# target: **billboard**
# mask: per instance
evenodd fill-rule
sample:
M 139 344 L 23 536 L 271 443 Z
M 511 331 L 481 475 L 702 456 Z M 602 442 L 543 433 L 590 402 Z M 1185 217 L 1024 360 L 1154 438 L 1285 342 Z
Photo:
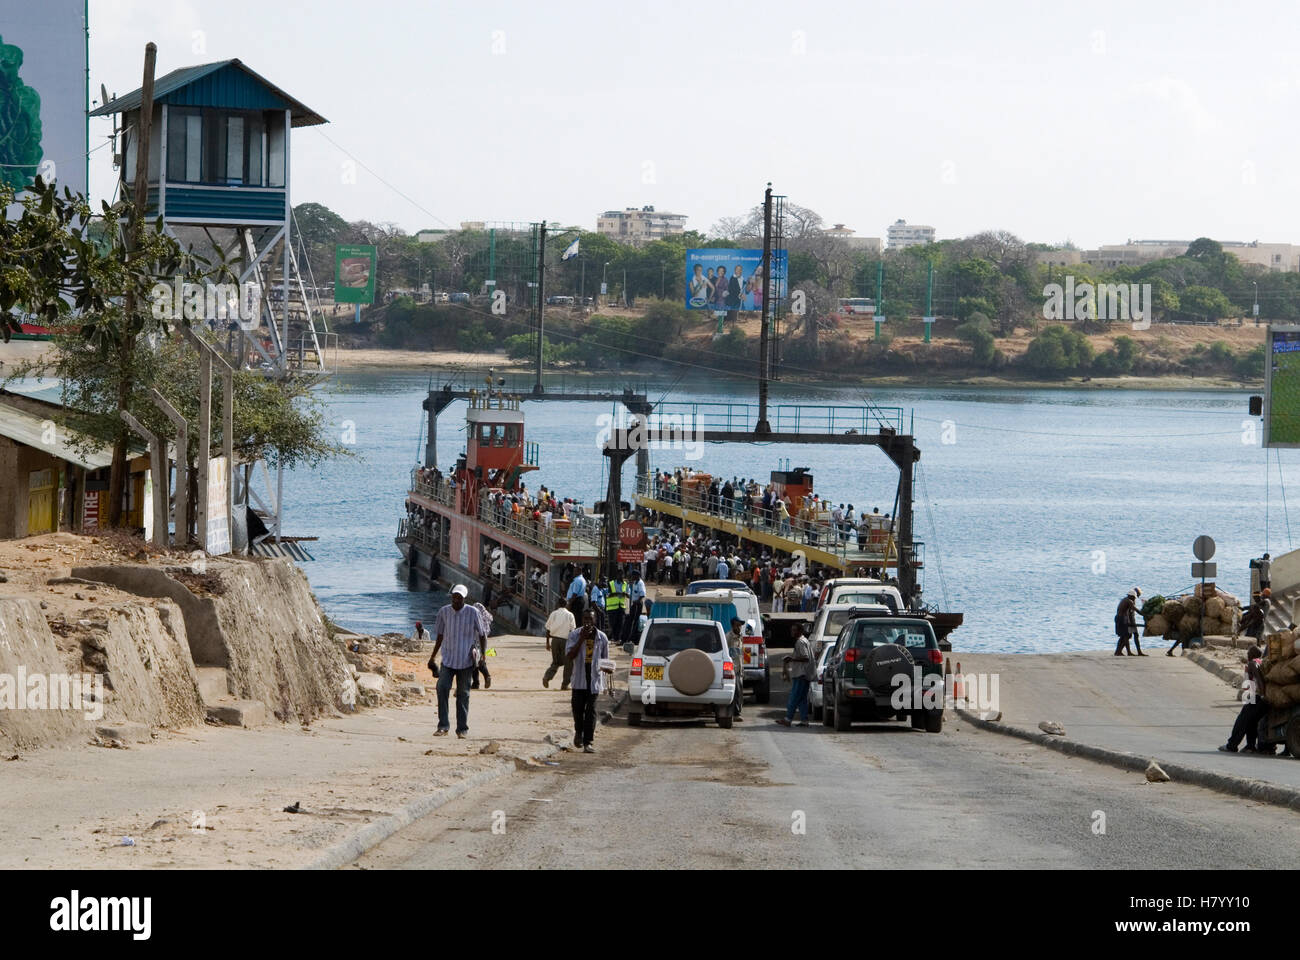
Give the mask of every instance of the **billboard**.
M 1300 326 L 1274 326 L 1269 329 L 1266 362 L 1266 381 L 1263 442 L 1266 447 L 1300 447 Z
M 85 0 L 0 0 L 0 178 L 20 192 L 38 175 L 82 195 L 87 192 L 87 158 L 88 142 L 87 92 L 88 47 Z
M 336 245 L 335 303 L 372 304 L 374 300 L 376 263 L 376 247 L 372 245 Z
M 687 250 L 685 295 L 687 309 L 762 311 L 762 249 L 739 249 L 707 248 Z M 787 261 L 786 250 L 772 253 L 775 277 L 783 288 Z M 783 298 L 785 291 L 773 288 L 769 295 L 775 299 Z

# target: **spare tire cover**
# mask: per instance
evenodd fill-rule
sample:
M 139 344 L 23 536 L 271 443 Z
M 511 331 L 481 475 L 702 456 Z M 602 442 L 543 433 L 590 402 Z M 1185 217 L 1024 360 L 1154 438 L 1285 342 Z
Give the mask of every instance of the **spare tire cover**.
M 866 679 L 872 689 L 878 691 L 886 691 L 895 689 L 894 676 L 903 673 L 911 682 L 914 659 L 905 646 L 894 644 L 885 644 L 873 648 L 869 653 L 865 668 Z
M 712 657 L 698 649 L 687 649 L 675 655 L 669 663 L 668 678 L 674 689 L 679 693 L 686 696 L 694 696 L 702 694 L 712 686 L 715 678 L 715 663 Z

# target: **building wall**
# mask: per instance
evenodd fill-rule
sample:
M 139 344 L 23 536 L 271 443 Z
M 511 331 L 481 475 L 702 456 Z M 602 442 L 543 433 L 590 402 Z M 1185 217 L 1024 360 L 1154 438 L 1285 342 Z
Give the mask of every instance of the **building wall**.
M 30 476 L 33 472 L 51 470 L 56 487 L 54 494 L 54 529 L 58 528 L 59 512 L 58 488 L 65 463 L 42 451 L 0 437 L 0 539 L 29 536 L 28 522 L 30 501 Z

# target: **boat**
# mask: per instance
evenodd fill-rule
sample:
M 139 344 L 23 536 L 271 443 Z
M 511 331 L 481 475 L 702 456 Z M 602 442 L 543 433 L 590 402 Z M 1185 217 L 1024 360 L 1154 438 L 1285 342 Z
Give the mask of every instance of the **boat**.
M 466 584 L 472 602 L 482 602 L 505 629 L 538 633 L 574 568 L 595 572 L 600 552 L 600 521 L 574 499 L 558 499 L 542 486 L 534 495 L 524 478 L 539 468 L 539 445 L 526 439 L 521 398 L 490 389 L 470 392 L 466 414 L 466 447 L 451 471 L 443 474 L 430 452 L 426 464 L 412 468 L 406 507 L 395 541 L 406 562 L 411 585 Z

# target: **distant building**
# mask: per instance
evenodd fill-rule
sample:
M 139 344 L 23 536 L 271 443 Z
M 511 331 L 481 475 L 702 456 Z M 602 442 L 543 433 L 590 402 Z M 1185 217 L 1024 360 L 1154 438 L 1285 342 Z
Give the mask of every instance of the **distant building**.
M 1077 265 L 1083 262 L 1084 252 L 1076 249 L 1057 248 L 1046 250 L 1034 250 L 1034 257 L 1037 264 L 1048 266 L 1060 267 Z
M 877 237 L 857 237 L 855 231 L 841 223 L 837 223 L 832 227 L 823 231 L 826 235 L 843 241 L 852 249 L 868 252 L 879 253 L 881 246 L 881 239 Z
M 623 210 L 606 211 L 597 221 L 597 233 L 610 237 L 622 243 L 636 245 L 683 234 L 686 215 L 656 211 L 652 204 L 638 208 L 631 207 Z
M 1106 244 L 1094 250 L 1083 251 L 1083 262 L 1105 268 L 1112 268 L 1120 266 L 1133 266 L 1161 259 L 1177 257 L 1183 255 L 1190 245 L 1190 241 L 1172 240 L 1130 240 L 1123 244 Z
M 1300 272 L 1300 246 L 1287 243 L 1262 243 L 1255 241 L 1250 243 L 1240 242 L 1223 242 L 1222 245 L 1225 252 L 1234 254 L 1241 262 L 1256 264 L 1276 272 Z
M 901 249 L 913 246 L 930 244 L 935 242 L 935 228 L 931 226 L 919 225 L 909 225 L 902 218 L 887 228 L 887 240 L 889 249 Z

